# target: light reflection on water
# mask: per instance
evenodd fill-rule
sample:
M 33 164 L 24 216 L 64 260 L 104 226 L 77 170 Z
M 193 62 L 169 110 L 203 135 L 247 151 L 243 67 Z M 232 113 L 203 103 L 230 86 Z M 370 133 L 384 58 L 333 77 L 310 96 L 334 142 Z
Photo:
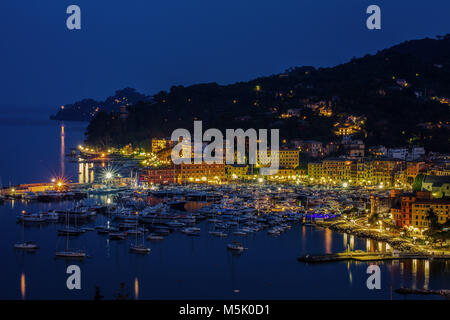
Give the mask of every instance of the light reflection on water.
M 139 298 L 139 282 L 137 277 L 135 277 L 134 282 L 134 292 L 135 300 L 138 300 Z
M 75 165 L 63 161 L 67 150 L 83 143 L 84 137 L 84 133 L 87 123 L 77 122 L 73 122 L 65 123 L 49 120 L 48 115 L 40 109 L 39 113 L 27 113 L 19 111 L 13 114 L 3 114 L 0 120 L 0 135 L 9 138 L 2 141 L 2 150 L 6 150 L 0 158 L 0 180 L 4 186 L 31 183 L 37 183 L 48 182 L 56 176 L 60 176 L 63 170 L 66 177 L 70 179 L 78 178 Z
M 60 156 L 60 168 L 61 172 L 60 175 L 61 177 L 65 177 L 65 136 L 65 128 L 64 124 L 61 124 L 61 137 Z
M 332 237 L 332 233 L 331 229 L 328 229 L 328 227 L 325 231 L 325 253 L 330 254 L 332 253 L 332 241 L 333 243 Z
M 441 289 L 448 285 L 448 280 L 443 282 L 449 264 L 424 260 L 412 260 L 377 263 L 382 271 L 382 292 L 371 292 L 365 287 L 367 263 L 349 262 L 315 265 L 306 265 L 296 261 L 297 256 L 307 253 L 343 252 L 353 238 L 354 250 L 380 249 L 379 244 L 327 230 L 296 225 L 290 230 L 275 238 L 267 235 L 264 231 L 247 238 L 240 239 L 249 250 L 240 256 L 228 253 L 224 246 L 232 239 L 218 239 L 208 236 L 209 226 L 204 222 L 199 224 L 203 234 L 199 237 L 188 237 L 178 232 L 171 233 L 162 243 L 147 242 L 152 250 L 148 256 L 137 256 L 129 253 L 127 241 L 112 242 L 94 232 L 89 232 L 73 239 L 74 247 L 85 247 L 92 258 L 78 264 L 85 275 L 84 290 L 77 295 L 64 287 L 66 262 L 54 259 L 53 252 L 57 243 L 63 241 L 56 236 L 57 225 L 25 227 L 26 238 L 35 240 L 42 248 L 34 254 L 19 254 L 20 259 L 10 258 L 18 255 L 10 248 L 20 235 L 20 225 L 15 224 L 13 215 L 25 205 L 19 201 L 13 210 L 10 202 L 0 208 L 0 233 L 7 238 L 0 243 L 0 258 L 18 262 L 3 267 L 5 290 L 0 291 L 0 298 L 37 299 L 61 298 L 66 299 L 79 298 L 92 299 L 95 286 L 99 286 L 107 299 L 113 298 L 111 293 L 118 289 L 120 282 L 125 282 L 133 299 L 166 298 L 298 298 L 363 298 L 374 299 L 404 298 L 390 291 L 400 287 Z M 9 284 L 9 278 L 19 279 L 20 292 L 17 297 Z M 32 291 L 26 289 L 25 274 L 34 274 Z M 31 205 L 30 210 L 45 209 L 59 206 L 56 204 Z M 100 214 L 90 226 L 106 224 L 107 217 Z M 94 197 L 95 201 L 99 201 L 101 197 Z M 425 298 L 439 298 L 437 295 Z M 102 195 L 104 201 L 108 198 Z M 17 288 L 17 282 L 12 286 Z
M 330 230 L 296 226 L 277 238 L 268 237 L 264 231 L 241 240 L 250 249 L 241 256 L 233 255 L 225 250 L 225 245 L 233 239 L 213 239 L 207 235 L 208 225 L 200 224 L 202 236 L 195 239 L 175 232 L 161 243 L 150 243 L 151 253 L 144 257 L 133 256 L 128 251 L 128 242 L 113 242 L 92 232 L 84 234 L 74 240 L 74 246 L 85 246 L 93 258 L 79 264 L 85 277 L 82 292 L 68 291 L 65 287 L 67 262 L 54 260 L 54 251 L 59 239 L 56 235 L 57 225 L 45 225 L 26 228 L 26 238 L 37 241 L 41 248 L 34 254 L 13 252 L 12 245 L 20 238 L 21 226 L 15 223 L 15 215 L 22 210 L 38 211 L 71 206 L 71 203 L 25 205 L 22 201 L 9 201 L 0 207 L 0 260 L 9 262 L 0 266 L 1 298 L 10 299 L 91 299 L 96 285 L 100 286 L 105 297 L 111 299 L 113 291 L 118 289 L 120 282 L 125 282 L 133 289 L 135 299 L 164 298 L 274 298 L 313 298 L 350 298 L 389 299 L 391 295 L 390 288 L 409 287 L 432 289 L 449 288 L 449 262 L 421 260 L 409 260 L 380 263 L 383 284 L 381 292 L 368 291 L 365 286 L 367 263 L 349 262 L 319 265 L 305 265 L 297 262 L 296 258 L 301 254 L 341 252 L 347 249 L 383 252 L 390 249 L 388 245 L 371 240 L 359 239 L 352 235 L 338 234 Z M 79 163 L 75 166 L 60 162 L 67 149 L 75 147 L 82 142 L 84 130 L 81 125 L 65 124 L 41 120 L 38 128 L 10 123 L 2 133 L 16 138 L 4 142 L 10 151 L 1 161 L 1 175 L 14 183 L 41 182 L 51 176 L 53 171 L 65 170 L 66 175 L 88 182 L 93 180 L 93 164 Z M 92 226 L 106 223 L 105 216 L 98 216 Z M 102 196 L 95 199 L 107 202 L 108 196 Z M 192 203 L 192 211 L 200 207 Z M 394 293 L 393 298 L 403 299 Z
M 20 277 L 20 284 L 21 296 L 22 300 L 25 300 L 26 296 L 26 286 L 25 273 L 22 273 Z

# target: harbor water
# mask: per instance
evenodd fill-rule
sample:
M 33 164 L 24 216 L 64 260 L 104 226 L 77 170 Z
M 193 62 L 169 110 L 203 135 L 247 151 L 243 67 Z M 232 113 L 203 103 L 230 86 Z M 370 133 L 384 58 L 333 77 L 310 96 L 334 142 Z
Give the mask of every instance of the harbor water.
M 15 218 L 21 211 L 34 212 L 73 207 L 72 202 L 48 203 L 30 203 L 9 200 L 0 205 L 0 278 L 1 284 L 0 299 L 94 299 L 96 286 L 106 299 L 113 299 L 124 283 L 123 291 L 132 299 L 443 299 L 439 296 L 405 296 L 396 294 L 394 290 L 401 287 L 436 290 L 450 288 L 450 261 L 411 260 L 380 262 L 381 276 L 381 290 L 369 290 L 366 284 L 368 263 L 356 262 L 344 262 L 320 264 L 305 264 L 297 261 L 297 257 L 306 254 L 318 254 L 340 252 L 347 248 L 376 251 L 385 250 L 385 244 L 358 238 L 326 229 L 294 224 L 291 229 L 276 237 L 270 236 L 265 230 L 250 234 L 246 237 L 235 238 L 230 234 L 228 238 L 217 238 L 208 234 L 211 226 L 205 221 L 195 225 L 201 229 L 200 236 L 188 236 L 176 230 L 159 242 L 145 241 L 152 251 L 147 255 L 131 254 L 128 248 L 134 237 L 122 241 L 114 241 L 93 231 L 89 231 L 79 236 L 70 238 L 70 243 L 73 247 L 85 249 L 89 257 L 81 261 L 55 259 L 55 251 L 65 247 L 65 237 L 58 235 L 57 229 L 62 227 L 61 223 L 48 223 L 23 227 Z M 78 168 L 76 164 L 64 161 L 64 155 L 83 141 L 84 123 L 62 123 L 46 120 L 46 116 L 21 114 L 9 114 L 0 120 L 1 134 L 5 137 L 0 167 L 3 185 L 34 182 L 45 182 L 62 173 L 77 182 Z M 78 265 L 81 270 L 81 290 L 68 290 L 66 283 L 68 265 Z M 23 232 L 26 240 L 35 240 L 41 249 L 32 253 L 13 250 L 14 243 L 21 240 Z M 241 254 L 236 254 L 226 249 L 226 245 L 236 238 L 248 249 Z M 105 225 L 107 217 L 99 214 L 85 226 Z M 106 203 L 106 197 L 93 196 L 87 201 Z

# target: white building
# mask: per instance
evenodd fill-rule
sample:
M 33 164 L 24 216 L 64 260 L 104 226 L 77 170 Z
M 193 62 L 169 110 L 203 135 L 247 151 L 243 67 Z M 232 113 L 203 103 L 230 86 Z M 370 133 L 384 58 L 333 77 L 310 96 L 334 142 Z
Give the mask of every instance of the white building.
M 409 151 L 406 160 L 408 161 L 412 161 L 417 160 L 421 158 L 425 155 L 425 151 L 423 147 L 412 147 Z
M 391 158 L 405 160 L 410 161 L 414 161 L 419 159 L 425 155 L 425 151 L 423 147 L 412 147 L 408 148 L 396 148 L 388 149 L 387 156 Z
M 407 148 L 390 148 L 392 149 L 388 149 L 387 157 L 391 158 L 405 160 L 408 153 L 408 152 Z

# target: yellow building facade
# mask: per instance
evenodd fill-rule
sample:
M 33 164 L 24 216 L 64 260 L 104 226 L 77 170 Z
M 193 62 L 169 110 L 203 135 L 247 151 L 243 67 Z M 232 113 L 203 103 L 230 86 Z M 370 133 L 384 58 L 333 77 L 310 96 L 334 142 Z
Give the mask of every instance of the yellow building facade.
M 299 156 L 300 150 L 290 149 L 288 150 L 279 150 L 278 153 L 279 158 L 278 167 L 281 168 L 295 168 L 299 166 Z M 269 166 L 271 162 L 271 151 L 259 151 L 258 154 L 258 166 Z
M 429 221 L 427 218 L 429 209 L 432 209 L 437 215 L 437 219 L 438 223 L 443 224 L 450 218 L 450 201 L 424 200 L 419 200 L 412 204 L 411 226 L 421 229 L 429 227 Z

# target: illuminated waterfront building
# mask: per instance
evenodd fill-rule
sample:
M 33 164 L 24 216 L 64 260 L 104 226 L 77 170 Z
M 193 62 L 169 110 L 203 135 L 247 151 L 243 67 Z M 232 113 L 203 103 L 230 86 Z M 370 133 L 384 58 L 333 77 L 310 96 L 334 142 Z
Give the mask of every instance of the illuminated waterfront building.
M 171 138 L 153 138 L 151 141 L 151 151 L 154 153 L 156 153 L 160 151 L 173 146 L 174 144 L 174 142 L 169 139 Z
M 295 168 L 299 166 L 299 150 L 291 149 L 282 149 L 278 151 L 279 159 L 278 167 L 283 168 Z M 269 166 L 271 162 L 271 151 L 258 151 L 258 164 L 261 166 Z
M 276 173 L 271 175 L 267 176 L 267 179 L 273 181 L 287 181 L 291 180 L 294 181 L 299 178 L 304 176 L 306 174 L 305 170 L 288 168 L 280 168 Z
M 348 181 L 352 180 L 352 181 L 356 180 L 357 171 L 357 167 L 356 162 L 348 159 L 331 158 L 329 159 L 325 159 L 322 163 L 322 173 L 324 178 L 329 180 L 338 181 Z
M 320 179 L 322 176 L 322 163 L 320 162 L 309 162 L 308 165 L 307 173 L 309 178 L 312 179 Z
M 328 181 L 332 180 L 333 181 L 340 182 L 344 181 L 356 184 L 390 186 L 395 184 L 404 170 L 404 161 L 393 159 L 378 159 L 370 160 L 364 159 L 328 158 L 330 159 L 325 159 L 321 162 L 316 162 L 308 163 L 308 177 L 314 179 L 320 179 Z
M 249 166 L 245 164 L 232 164 L 230 165 L 225 165 L 225 175 L 228 180 L 242 179 L 246 179 L 249 170 Z
M 179 183 L 179 168 L 173 165 L 172 166 L 152 168 L 148 168 L 145 173 L 141 178 L 142 181 L 148 184 L 174 184 Z
M 431 193 L 426 191 L 420 191 L 415 193 L 405 193 L 398 195 L 399 202 L 391 208 L 391 213 L 394 223 L 399 227 L 409 227 L 409 226 L 420 229 L 429 228 L 430 221 L 427 218 L 429 209 L 432 209 L 436 214 L 438 223 L 443 224 L 450 219 L 450 201 L 446 199 L 435 199 L 431 198 Z
M 199 164 L 191 163 L 193 164 L 186 164 L 174 165 L 163 167 L 147 168 L 141 178 L 142 181 L 148 184 L 178 184 L 192 182 L 218 182 L 225 179 L 225 164 L 210 164 L 203 162 Z
M 217 182 L 221 181 L 225 179 L 225 165 L 223 164 L 209 163 L 203 162 L 199 164 L 191 163 L 193 164 L 179 164 L 179 183 L 194 182 Z
M 432 199 L 419 199 L 414 203 L 412 205 L 411 226 L 419 228 L 428 228 L 430 223 L 427 218 L 428 212 L 431 209 L 436 213 L 437 217 L 437 222 L 440 224 L 444 224 L 450 217 L 449 211 L 450 207 L 450 200 Z
M 404 168 L 404 162 L 400 160 L 394 159 L 375 159 L 370 164 L 372 167 L 372 176 L 368 178 L 375 184 L 382 184 L 386 186 L 393 185 L 396 171 L 402 171 Z

